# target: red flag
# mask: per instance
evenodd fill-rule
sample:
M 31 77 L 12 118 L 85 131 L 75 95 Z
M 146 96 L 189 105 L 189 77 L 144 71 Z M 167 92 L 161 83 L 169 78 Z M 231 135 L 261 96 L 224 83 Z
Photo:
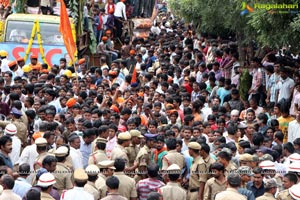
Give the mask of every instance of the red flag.
M 64 0 L 60 0 L 61 5 L 60 10 L 60 25 L 59 30 L 61 33 L 68 53 L 70 57 L 73 62 L 75 61 L 76 47 L 76 45 L 73 36 L 71 26 L 68 15 L 67 10 L 65 5 Z
M 138 83 L 137 82 L 137 77 L 136 66 L 134 66 L 134 69 L 132 75 L 131 81 L 131 85 L 135 87 Z

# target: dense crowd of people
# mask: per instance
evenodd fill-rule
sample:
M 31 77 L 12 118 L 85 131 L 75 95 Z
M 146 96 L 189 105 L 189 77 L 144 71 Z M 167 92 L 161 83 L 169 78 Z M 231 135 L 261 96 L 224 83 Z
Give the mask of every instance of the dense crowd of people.
M 85 58 L 79 59 L 75 66 L 68 66 L 67 59 L 61 58 L 53 67 L 39 62 L 37 54 L 30 54 L 30 64 L 26 65 L 23 57 L 11 61 L 6 51 L 0 50 L 1 71 L 0 82 L 1 101 L 0 106 L 2 135 L 0 139 L 0 199 L 54 199 L 58 200 L 87 199 L 174 200 L 213 200 L 272 199 L 285 200 L 300 199 L 300 136 L 300 86 L 299 59 L 284 48 L 278 50 L 266 48 L 260 49 L 248 56 L 250 62 L 244 62 L 236 43 L 219 39 L 213 39 L 197 33 L 192 25 L 188 25 L 170 15 L 159 15 L 154 22 L 148 38 L 125 39 L 124 43 L 119 52 L 111 51 L 113 47 L 112 31 L 108 29 L 104 31 L 97 49 L 100 54 L 100 66 L 91 66 Z

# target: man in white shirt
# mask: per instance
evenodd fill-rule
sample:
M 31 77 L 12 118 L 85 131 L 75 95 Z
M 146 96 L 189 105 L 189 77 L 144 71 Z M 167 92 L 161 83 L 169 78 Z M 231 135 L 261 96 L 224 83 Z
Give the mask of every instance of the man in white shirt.
M 73 133 L 69 135 L 68 139 L 70 146 L 70 154 L 72 161 L 73 165 L 73 169 L 75 170 L 79 168 L 83 168 L 83 164 L 82 153 L 80 151 L 80 146 L 81 142 L 80 137 L 75 133 Z
M 9 71 L 9 67 L 8 66 L 9 60 L 7 59 L 8 53 L 6 51 L 2 50 L 0 52 L 1 65 L 1 69 L 2 75 L 7 71 Z
M 294 143 L 293 142 L 294 140 L 299 137 L 298 135 L 300 128 L 300 114 L 299 116 L 300 109 L 296 115 L 296 119 L 290 122 L 288 126 L 288 142 Z
M 285 67 L 281 67 L 280 70 L 280 78 L 281 76 L 279 83 L 278 81 L 277 86 L 276 88 L 278 92 L 278 97 L 277 102 L 281 102 L 279 101 L 283 99 L 289 100 L 293 92 L 294 86 L 295 85 L 294 80 L 289 77 L 288 76 L 289 70 Z
M 38 154 L 36 150 L 36 143 L 35 145 L 34 140 L 39 139 L 37 138 L 41 137 L 41 133 L 39 132 L 33 134 L 31 143 L 33 143 L 30 145 L 25 147 L 21 154 L 21 155 L 17 163 L 20 165 L 25 164 L 23 163 L 28 163 L 30 166 L 30 171 L 33 171 L 34 169 L 33 165 L 34 165 L 36 157 L 38 156 Z M 29 176 L 26 178 L 29 183 L 31 183 L 34 175 L 34 173 L 31 173 L 30 176 Z
M 123 3 L 127 0 L 122 0 L 116 4 L 114 13 L 115 21 L 116 30 L 115 31 L 115 36 L 118 38 L 120 38 L 122 33 L 122 30 L 123 26 L 122 21 L 127 20 L 126 11 L 126 5 Z
M 21 144 L 21 140 L 16 136 L 17 131 L 17 127 L 13 124 L 12 123 L 7 125 L 6 126 L 4 131 L 4 135 L 11 137 L 13 146 L 12 151 L 9 155 L 9 156 L 11 160 L 13 165 L 15 165 L 19 159 L 20 157 Z

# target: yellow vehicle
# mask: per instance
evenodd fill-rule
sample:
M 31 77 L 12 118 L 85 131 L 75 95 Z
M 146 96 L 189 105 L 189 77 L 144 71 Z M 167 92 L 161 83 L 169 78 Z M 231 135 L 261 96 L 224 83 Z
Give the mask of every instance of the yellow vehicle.
M 45 59 L 50 66 L 54 64 L 59 64 L 59 58 L 65 57 L 68 61 L 68 56 L 63 40 L 61 33 L 59 31 L 60 17 L 58 16 L 43 15 L 25 14 L 12 14 L 7 17 L 4 27 L 2 37 L 0 44 L 0 49 L 8 52 L 10 61 L 19 57 L 24 57 L 26 52 L 31 35 L 34 23 L 37 19 L 39 23 L 42 41 L 42 46 L 44 50 Z M 39 59 L 41 62 L 41 58 L 40 49 L 38 43 L 37 34 L 36 34 L 31 48 L 30 53 L 39 54 Z M 75 25 L 72 19 L 70 20 L 74 39 L 76 39 Z

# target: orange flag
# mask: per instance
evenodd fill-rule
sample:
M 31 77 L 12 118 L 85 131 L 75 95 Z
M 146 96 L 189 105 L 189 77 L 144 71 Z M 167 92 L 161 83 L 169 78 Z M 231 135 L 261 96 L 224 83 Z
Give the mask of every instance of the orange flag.
M 136 75 L 137 77 L 136 66 L 134 66 L 134 70 L 133 71 L 131 80 L 131 84 L 136 85 L 137 83 L 137 79 Z
M 63 37 L 64 43 L 66 47 L 68 53 L 72 61 L 75 62 L 76 46 L 73 36 L 71 26 L 68 15 L 67 10 L 65 5 L 64 0 L 60 0 L 61 5 L 60 10 L 60 25 L 59 30 L 61 33 Z

